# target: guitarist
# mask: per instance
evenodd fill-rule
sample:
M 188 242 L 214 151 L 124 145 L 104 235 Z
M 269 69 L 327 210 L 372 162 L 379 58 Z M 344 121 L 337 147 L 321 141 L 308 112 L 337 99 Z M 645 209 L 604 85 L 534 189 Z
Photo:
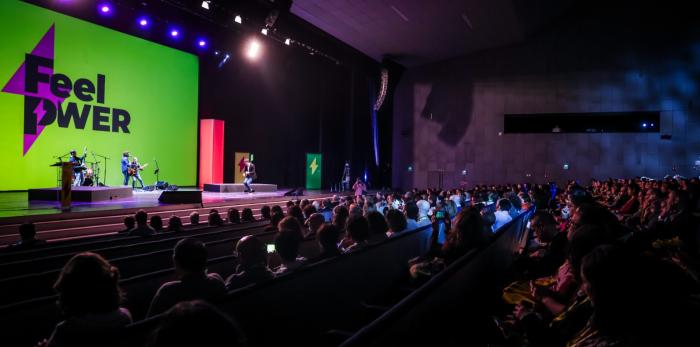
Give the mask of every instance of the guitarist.
M 245 192 L 250 192 L 250 193 L 254 192 L 250 185 L 257 176 L 255 166 L 250 160 L 249 158 L 245 158 L 244 162 L 245 164 L 245 171 L 244 173 L 245 177 L 243 183 L 245 187 Z
M 143 165 L 143 166 L 138 163 L 138 159 L 137 157 L 133 157 L 133 158 L 128 169 L 128 173 L 132 178 L 132 186 L 136 187 L 135 186 L 136 179 L 137 180 L 138 180 L 143 190 L 144 186 L 141 176 L 140 178 L 140 171 L 141 171 L 145 168 L 147 164 Z
M 74 163 L 73 169 L 74 173 L 73 172 L 74 177 L 73 186 L 82 186 L 84 177 L 84 172 L 82 171 L 86 169 L 85 160 L 87 152 L 87 147 L 84 147 L 84 154 L 80 157 L 77 156 L 76 150 L 71 150 L 70 155 L 69 162 Z

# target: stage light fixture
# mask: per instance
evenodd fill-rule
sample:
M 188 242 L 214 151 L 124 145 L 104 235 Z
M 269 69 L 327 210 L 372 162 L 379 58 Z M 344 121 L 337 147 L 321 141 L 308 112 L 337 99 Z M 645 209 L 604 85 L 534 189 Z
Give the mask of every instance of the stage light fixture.
M 178 29 L 171 29 L 170 31 L 170 35 L 172 38 L 176 38 L 179 37 L 180 33 Z
M 198 44 L 199 47 L 202 48 L 206 47 L 207 43 L 207 41 L 203 39 L 199 39 L 197 44 Z
M 100 6 L 100 12 L 106 14 L 110 12 L 111 12 L 111 8 L 108 4 L 104 4 Z
M 139 26 L 143 28 L 147 27 L 149 24 L 149 22 L 147 18 L 143 17 L 138 20 L 138 22 Z
M 215 51 L 214 54 L 216 56 L 220 55 L 219 54 L 219 51 Z
M 264 35 L 268 35 L 268 30 L 267 28 L 263 28 L 261 31 L 262 34 Z
M 234 22 L 240 24 L 242 24 L 242 17 L 240 15 L 236 15 L 234 19 Z
M 285 45 L 289 46 L 291 43 L 291 39 L 289 38 L 287 38 L 284 42 Z
M 261 50 L 261 44 L 255 39 L 251 39 L 248 43 L 246 51 L 246 56 L 251 60 L 255 60 L 259 57 Z
M 225 54 L 224 58 L 221 60 L 218 66 L 219 69 L 221 69 L 225 63 L 229 60 L 230 56 L 229 54 Z
M 211 1 L 202 1 L 201 6 L 204 9 L 208 10 L 210 9 L 210 5 Z

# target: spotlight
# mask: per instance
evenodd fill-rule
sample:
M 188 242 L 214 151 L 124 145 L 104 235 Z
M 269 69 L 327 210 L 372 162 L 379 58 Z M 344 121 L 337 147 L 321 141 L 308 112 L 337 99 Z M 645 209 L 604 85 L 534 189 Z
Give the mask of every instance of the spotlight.
M 642 127 L 645 128 L 647 127 L 647 123 L 645 122 L 646 123 L 642 123 Z
M 202 1 L 201 7 L 204 9 L 208 10 L 210 9 L 210 5 L 211 1 Z
M 110 4 L 108 3 L 103 3 L 99 5 L 98 9 L 100 13 L 101 14 L 107 16 L 111 14 L 112 10 L 112 8 Z
M 260 54 L 261 50 L 261 46 L 259 42 L 255 39 L 251 39 L 248 43 L 246 51 L 246 55 L 250 60 L 254 60 L 258 58 Z
M 221 61 L 218 66 L 219 69 L 221 69 L 225 63 L 229 60 L 230 56 L 229 54 L 225 54 L 224 58 Z
M 219 55 L 219 51 L 215 51 L 214 53 L 217 57 Z
M 144 17 L 143 17 L 138 20 L 138 22 L 139 26 L 143 28 L 147 27 L 149 23 L 148 19 Z
M 651 123 L 650 126 L 653 127 L 654 127 L 654 123 Z
M 170 35 L 172 38 L 176 38 L 179 37 L 180 33 L 178 29 L 171 29 L 170 34 Z
M 203 39 L 199 39 L 197 44 L 198 44 L 199 47 L 202 48 L 206 47 L 207 43 L 207 41 Z
M 291 40 L 292 39 L 288 38 L 284 41 L 285 45 L 289 46 L 291 44 Z
M 262 34 L 264 35 L 268 35 L 268 30 L 267 28 L 263 28 L 261 31 Z
M 242 17 L 240 15 L 236 15 L 234 19 L 234 22 L 240 24 L 242 24 Z

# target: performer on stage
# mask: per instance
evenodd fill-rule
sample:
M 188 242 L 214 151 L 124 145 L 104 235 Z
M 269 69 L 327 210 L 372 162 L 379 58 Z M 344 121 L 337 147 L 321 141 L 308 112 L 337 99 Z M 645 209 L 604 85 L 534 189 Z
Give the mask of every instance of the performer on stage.
M 121 170 L 123 174 L 124 178 L 123 184 L 124 186 L 128 185 L 129 179 L 129 169 L 130 165 L 129 156 L 129 151 L 124 151 L 123 154 L 121 161 Z
M 250 160 L 251 159 L 247 158 L 244 160 L 245 166 L 245 177 L 243 183 L 245 187 L 245 192 L 250 192 L 250 193 L 254 192 L 250 185 L 257 176 L 255 166 Z
M 342 191 L 346 191 L 350 189 L 350 166 L 348 162 L 345 162 L 344 170 L 342 180 Z
M 82 186 L 84 177 L 84 172 L 83 172 L 86 168 L 85 164 L 85 160 L 87 152 L 87 147 L 84 147 L 84 151 L 83 156 L 79 157 L 77 155 L 76 150 L 71 150 L 70 155 L 69 162 L 76 164 L 73 166 L 74 174 L 73 186 Z
M 358 199 L 363 195 L 367 188 L 364 182 L 358 177 L 352 188 L 355 192 L 356 199 Z
M 140 171 L 144 170 L 145 165 L 141 166 L 138 162 L 138 158 L 137 157 L 133 157 L 133 159 L 130 164 L 128 171 L 130 174 L 132 178 L 132 186 L 136 187 L 135 186 L 136 179 L 137 180 L 138 180 L 141 186 L 140 188 L 143 189 L 144 185 L 141 177 L 140 176 Z

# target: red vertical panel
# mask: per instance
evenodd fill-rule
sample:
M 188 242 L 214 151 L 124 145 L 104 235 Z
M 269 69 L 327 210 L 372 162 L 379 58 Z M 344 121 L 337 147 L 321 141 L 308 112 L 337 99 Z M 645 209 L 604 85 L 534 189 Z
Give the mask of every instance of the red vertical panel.
M 224 121 L 212 119 L 200 119 L 200 144 L 199 167 L 199 187 L 201 188 L 204 184 L 211 183 L 223 183 L 223 165 L 224 143 Z

